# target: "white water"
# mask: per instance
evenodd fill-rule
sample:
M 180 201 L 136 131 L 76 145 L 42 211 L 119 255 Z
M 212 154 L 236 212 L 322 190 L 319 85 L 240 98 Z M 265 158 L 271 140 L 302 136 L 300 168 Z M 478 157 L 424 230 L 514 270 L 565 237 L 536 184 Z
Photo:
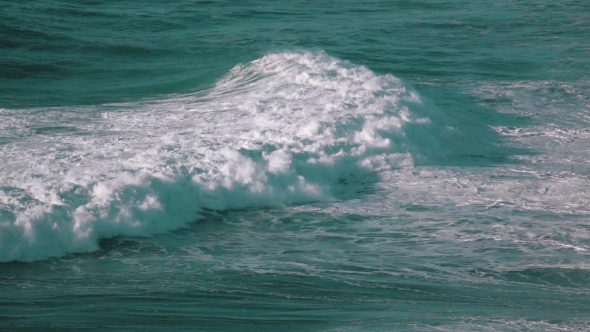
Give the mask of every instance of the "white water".
M 380 76 L 361 66 L 356 66 L 322 54 L 300 53 L 269 54 L 246 65 L 237 65 L 211 89 L 197 94 L 170 97 L 166 100 L 129 104 L 35 110 L 3 110 L 0 134 L 7 143 L 1 146 L 2 164 L 0 195 L 0 262 L 16 260 L 28 261 L 97 249 L 99 239 L 123 235 L 144 236 L 175 229 L 198 219 L 200 209 L 225 209 L 286 204 L 333 199 L 340 181 L 363 183 L 363 174 L 377 174 L 385 170 L 413 165 L 413 155 L 437 153 L 436 140 L 430 133 L 433 126 L 429 117 L 437 109 L 424 105 L 418 94 L 391 75 Z M 420 136 L 420 142 L 413 142 L 405 136 L 409 127 Z
M 459 121 L 419 96 L 412 88 L 390 75 L 382 75 L 320 53 L 284 53 L 268 55 L 245 65 L 237 65 L 211 89 L 191 95 L 171 96 L 167 99 L 130 104 L 35 110 L 3 110 L 0 125 L 2 168 L 0 178 L 0 261 L 28 261 L 97 249 L 99 240 L 120 235 L 147 236 L 175 229 L 198 220 L 203 209 L 231 209 L 353 199 L 370 187 L 382 190 L 378 197 L 333 206 L 349 213 L 384 216 L 404 215 L 416 207 L 420 220 L 408 225 L 383 221 L 382 230 L 400 231 L 427 239 L 418 252 L 458 254 L 478 260 L 482 240 L 493 251 L 515 248 L 525 256 L 528 263 L 506 261 L 502 254 L 473 265 L 497 271 L 554 266 L 587 269 L 584 260 L 590 250 L 590 232 L 585 221 L 590 212 L 587 193 L 589 183 L 583 145 L 589 140 L 584 128 L 571 126 L 565 111 L 558 109 L 546 114 L 563 120 L 546 127 L 536 124 L 528 126 L 482 126 L 470 117 L 468 125 L 494 131 L 518 144 L 534 148 L 539 154 L 516 156 L 520 163 L 468 168 L 460 164 L 447 166 L 445 156 L 481 155 L 491 148 L 482 145 L 483 129 L 472 133 L 472 137 L 461 136 Z M 485 90 L 500 95 L 522 93 L 519 103 L 532 104 L 517 87 L 508 86 L 505 91 L 496 86 Z M 530 108 L 501 110 L 515 113 L 530 112 Z

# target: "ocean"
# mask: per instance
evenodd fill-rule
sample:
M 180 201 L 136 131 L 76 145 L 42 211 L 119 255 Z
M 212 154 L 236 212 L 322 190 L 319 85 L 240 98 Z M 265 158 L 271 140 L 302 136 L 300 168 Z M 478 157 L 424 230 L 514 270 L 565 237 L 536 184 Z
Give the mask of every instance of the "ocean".
M 224 1 L 0 0 L 0 331 L 590 331 L 590 2 L 571 0 L 474 1 L 460 0 Z

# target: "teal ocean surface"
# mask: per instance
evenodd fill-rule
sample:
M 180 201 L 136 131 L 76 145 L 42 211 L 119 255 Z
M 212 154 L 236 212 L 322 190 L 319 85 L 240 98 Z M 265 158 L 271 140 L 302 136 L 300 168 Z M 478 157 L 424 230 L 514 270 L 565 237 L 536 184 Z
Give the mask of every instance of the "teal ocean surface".
M 283 331 L 590 331 L 590 2 L 570 0 L 510 0 L 230 1 L 0 0 L 0 331 Z

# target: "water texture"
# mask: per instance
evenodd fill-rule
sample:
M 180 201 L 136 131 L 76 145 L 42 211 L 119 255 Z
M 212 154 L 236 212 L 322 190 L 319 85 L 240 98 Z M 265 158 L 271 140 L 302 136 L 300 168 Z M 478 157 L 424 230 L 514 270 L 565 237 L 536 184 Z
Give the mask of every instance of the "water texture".
M 173 331 L 215 330 L 410 331 L 581 331 L 590 329 L 590 95 L 590 5 L 582 1 L 275 1 L 218 1 L 128 2 L 112 1 L 2 0 L 0 7 L 0 329 L 8 331 L 68 330 Z

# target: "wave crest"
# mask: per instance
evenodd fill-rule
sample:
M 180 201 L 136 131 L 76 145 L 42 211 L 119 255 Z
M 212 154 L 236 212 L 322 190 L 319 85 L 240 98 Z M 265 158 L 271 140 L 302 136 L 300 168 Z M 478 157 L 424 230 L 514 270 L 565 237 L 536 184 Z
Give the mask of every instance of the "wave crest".
M 67 126 L 75 129 L 64 131 L 35 131 L 0 147 L 8 162 L 1 175 L 4 185 L 0 191 L 0 261 L 26 261 L 97 249 L 99 239 L 122 235 L 145 236 L 178 228 L 197 219 L 202 209 L 226 209 L 287 204 L 332 199 L 350 188 L 351 181 L 362 185 L 386 169 L 411 165 L 418 145 L 407 138 L 407 129 L 423 131 L 421 144 L 436 141 L 427 133 L 430 120 L 419 95 L 392 75 L 377 75 L 363 66 L 356 66 L 321 53 L 279 53 L 267 55 L 250 63 L 237 65 L 210 90 L 196 94 L 178 96 L 158 102 L 103 106 L 86 109 L 57 109 L 12 113 L 10 132 L 16 133 L 41 124 Z

